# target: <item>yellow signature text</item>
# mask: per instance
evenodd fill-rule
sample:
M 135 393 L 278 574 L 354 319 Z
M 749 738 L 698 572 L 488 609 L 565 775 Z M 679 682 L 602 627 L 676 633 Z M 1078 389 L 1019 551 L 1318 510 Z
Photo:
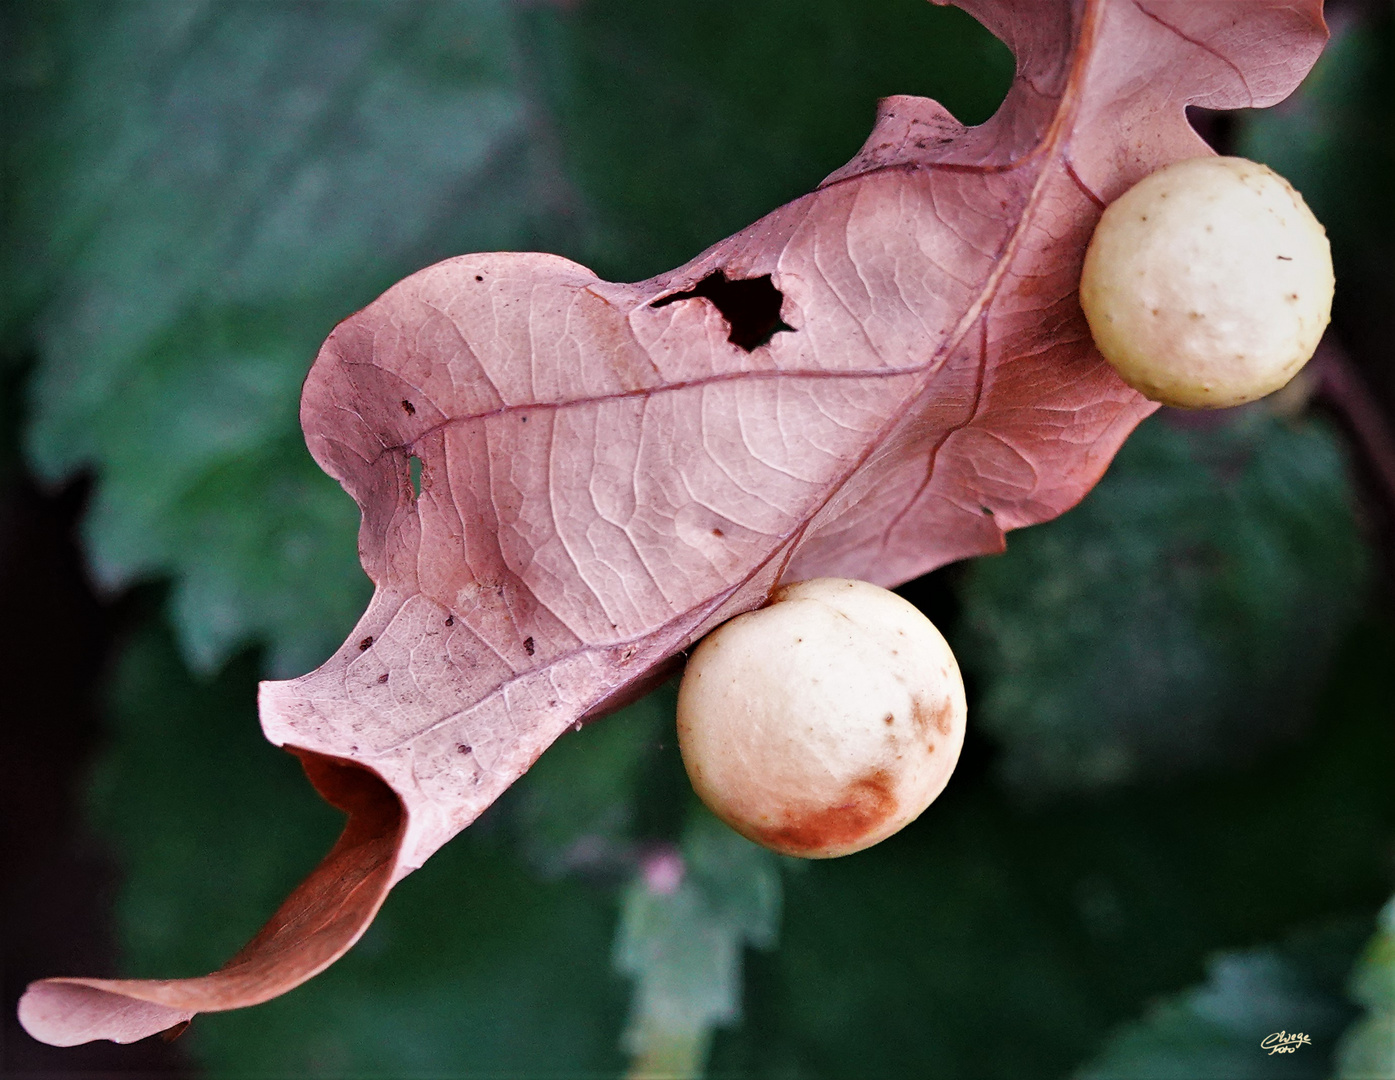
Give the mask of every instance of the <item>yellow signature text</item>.
M 1269 1056 L 1279 1053 L 1294 1053 L 1300 1046 L 1312 1044 L 1308 1034 L 1298 1033 L 1289 1033 L 1285 1031 L 1280 1031 L 1267 1036 L 1261 1043 L 1261 1049 L 1268 1051 Z

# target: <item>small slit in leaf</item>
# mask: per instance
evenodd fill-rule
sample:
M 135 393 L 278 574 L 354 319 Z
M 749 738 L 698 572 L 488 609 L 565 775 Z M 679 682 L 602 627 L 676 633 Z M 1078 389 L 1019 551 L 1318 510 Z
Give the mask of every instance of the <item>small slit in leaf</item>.
M 729 325 L 728 340 L 747 352 L 770 342 L 776 332 L 796 330 L 781 319 L 783 294 L 775 287 L 770 274 L 750 279 L 728 280 L 720 268 L 701 280 L 694 288 L 667 296 L 653 302 L 652 307 L 659 308 L 684 299 L 701 298 L 711 301 Z
M 414 454 L 409 459 L 409 472 L 414 498 L 419 498 L 421 493 L 422 460 Z

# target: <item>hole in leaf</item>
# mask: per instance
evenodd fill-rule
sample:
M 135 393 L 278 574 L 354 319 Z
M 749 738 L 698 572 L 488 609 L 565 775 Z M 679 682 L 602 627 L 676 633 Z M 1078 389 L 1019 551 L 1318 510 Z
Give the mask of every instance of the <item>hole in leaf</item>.
M 770 342 L 776 332 L 796 330 L 783 321 L 780 314 L 783 295 L 773 284 L 771 274 L 749 279 L 728 280 L 720 268 L 703 279 L 692 289 L 667 296 L 652 303 L 652 307 L 659 308 L 683 299 L 702 298 L 710 300 L 727 321 L 729 328 L 728 340 L 748 352 Z
M 409 472 L 414 498 L 420 498 L 421 488 L 422 462 L 420 458 L 413 454 L 409 459 Z

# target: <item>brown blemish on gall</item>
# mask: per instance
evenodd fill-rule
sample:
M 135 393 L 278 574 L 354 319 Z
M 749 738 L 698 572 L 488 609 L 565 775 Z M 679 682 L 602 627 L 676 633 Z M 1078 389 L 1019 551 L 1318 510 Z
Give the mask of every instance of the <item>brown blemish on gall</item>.
M 912 720 L 918 733 L 927 741 L 931 741 L 931 730 L 938 732 L 942 736 L 948 736 L 952 729 L 952 703 L 947 699 L 940 704 L 938 708 L 933 707 L 919 697 L 913 697 L 912 702 Z
M 898 807 L 891 790 L 891 777 L 883 770 L 877 770 L 852 782 L 845 791 L 843 800 L 833 806 L 810 812 L 794 814 L 783 824 L 766 828 L 751 827 L 747 835 L 758 842 L 785 852 L 795 854 L 818 853 L 854 844 L 870 834 L 894 815 Z

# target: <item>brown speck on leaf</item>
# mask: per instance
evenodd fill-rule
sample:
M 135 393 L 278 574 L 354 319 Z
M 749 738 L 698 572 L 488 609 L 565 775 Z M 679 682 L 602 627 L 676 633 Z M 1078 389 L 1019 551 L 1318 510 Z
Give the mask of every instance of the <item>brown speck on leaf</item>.
M 1282 261 L 1293 261 L 1292 257 L 1284 256 L 1279 254 L 1276 258 Z
M 453 626 L 455 621 L 453 615 L 448 615 L 445 621 L 445 625 L 449 627 Z
M 360 651 L 365 651 L 373 645 L 374 641 L 374 637 L 370 635 L 364 638 L 360 641 L 358 646 Z
M 386 684 L 389 680 L 389 673 L 383 673 L 378 677 L 377 682 L 380 684 Z
M 406 399 L 403 399 L 400 404 L 405 413 L 410 416 L 415 415 L 416 411 L 415 407 L 411 401 Z
M 720 528 L 712 528 L 712 535 L 719 538 L 724 536 L 724 531 Z
M 524 639 L 523 646 L 525 651 L 529 656 L 533 656 L 536 650 L 534 637 L 529 636 Z
M 482 282 L 484 279 L 482 275 L 476 274 L 475 279 L 476 282 Z
M 459 743 L 456 747 L 457 752 L 462 755 L 470 753 L 472 749 L 470 745 L 463 743 Z

